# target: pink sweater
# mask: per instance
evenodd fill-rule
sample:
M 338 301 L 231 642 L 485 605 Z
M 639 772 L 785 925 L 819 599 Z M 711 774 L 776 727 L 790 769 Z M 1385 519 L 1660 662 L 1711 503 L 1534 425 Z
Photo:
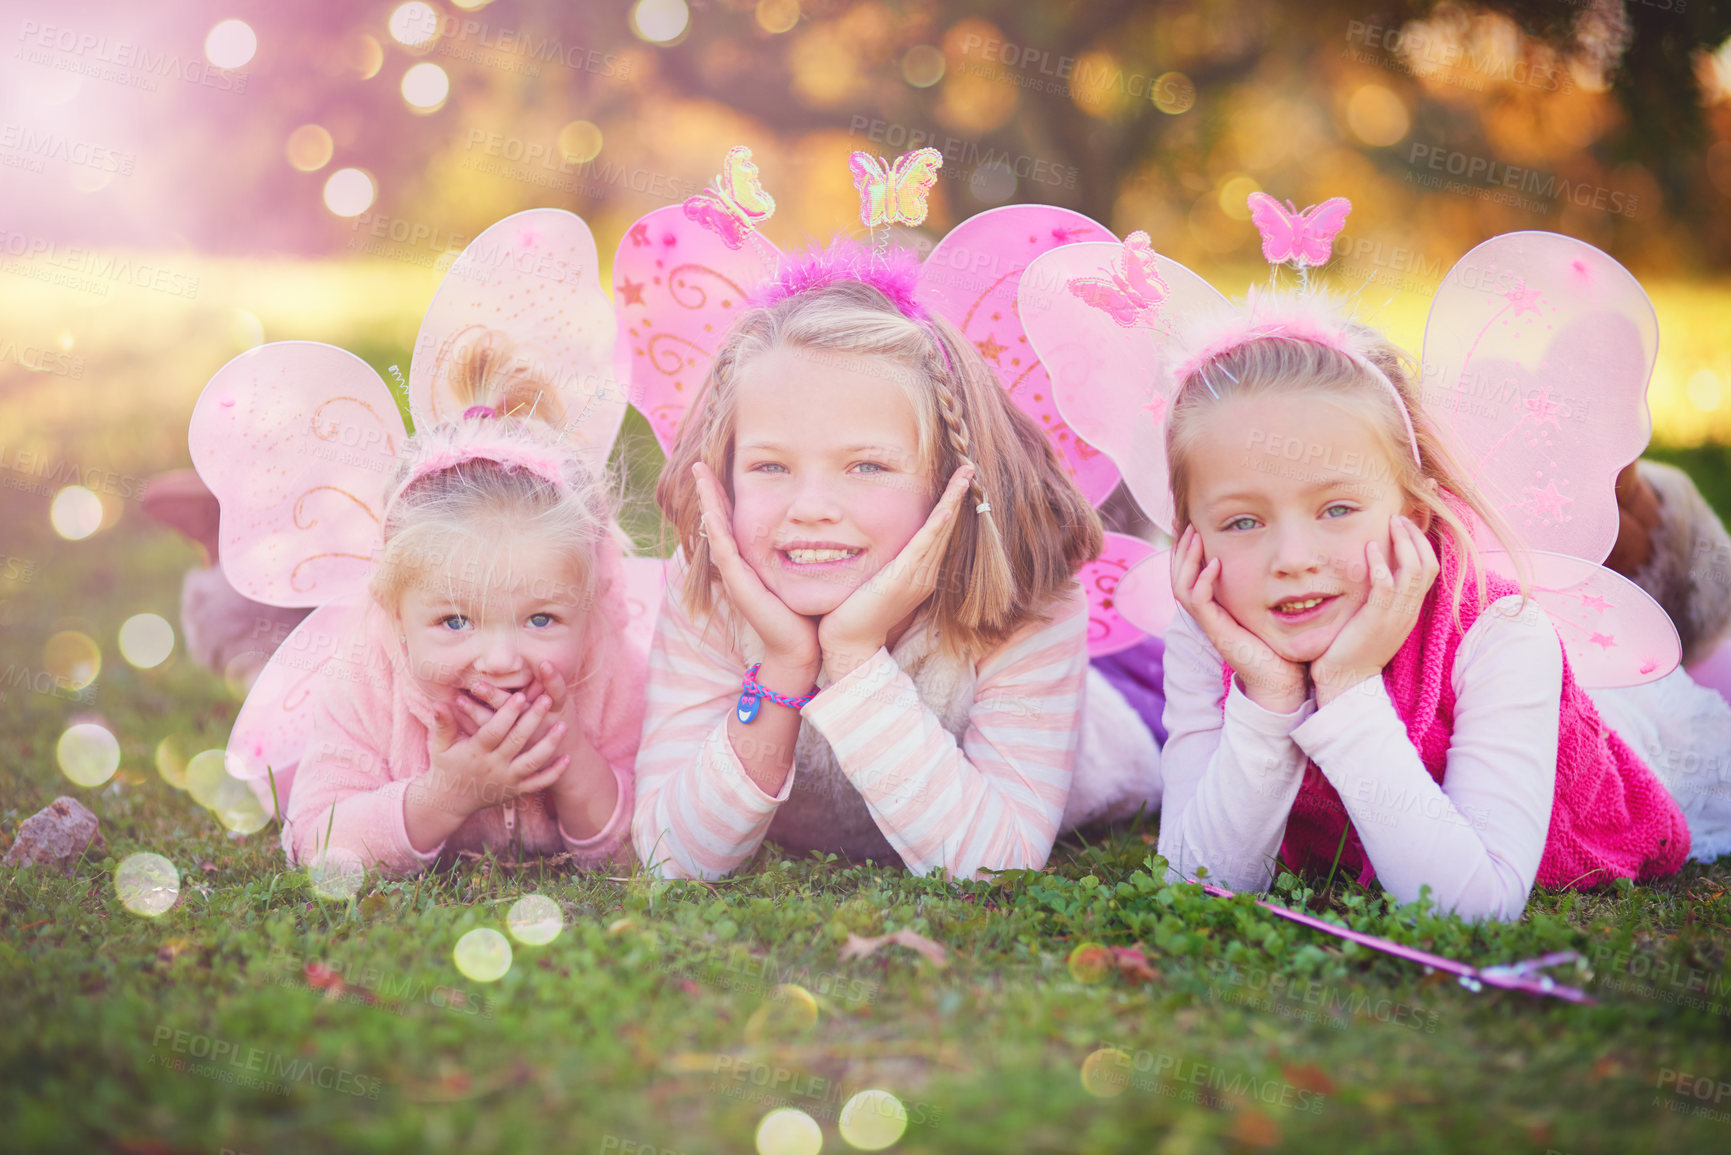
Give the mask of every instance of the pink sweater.
M 642 724 L 645 655 L 624 634 L 625 609 L 612 584 L 598 599 L 582 644 L 579 685 L 574 691 L 578 724 L 610 766 L 618 785 L 618 806 L 601 832 L 583 841 L 565 836 L 544 793 L 479 808 L 442 844 L 423 854 L 408 841 L 404 809 L 406 793 L 429 769 L 433 703 L 409 675 L 405 648 L 385 611 L 370 603 L 363 614 L 363 669 L 341 679 L 325 679 L 320 686 L 305 753 L 292 782 L 282 842 L 292 864 L 316 859 L 324 842 L 355 852 L 365 864 L 396 874 L 414 874 L 444 854 L 491 849 L 505 856 L 572 853 L 579 865 L 598 865 L 611 859 L 630 861 L 625 845 L 633 806 L 634 765 Z

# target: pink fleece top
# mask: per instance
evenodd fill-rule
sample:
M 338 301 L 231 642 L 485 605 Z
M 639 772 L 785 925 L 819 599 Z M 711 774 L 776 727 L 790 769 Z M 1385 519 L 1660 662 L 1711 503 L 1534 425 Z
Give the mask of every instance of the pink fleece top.
M 319 689 L 307 746 L 292 783 L 282 841 L 293 865 L 316 858 L 324 842 L 356 852 L 364 863 L 397 875 L 416 873 L 443 855 L 491 849 L 505 856 L 546 855 L 570 851 L 580 866 L 631 860 L 626 844 L 634 802 L 634 766 L 642 725 L 646 655 L 627 636 L 619 570 L 613 565 L 579 642 L 578 684 L 573 690 L 577 723 L 612 769 L 618 788 L 618 803 L 603 829 L 588 840 L 565 835 L 544 792 L 486 806 L 471 814 L 443 843 L 424 853 L 413 848 L 406 829 L 405 798 L 412 783 L 429 771 L 433 702 L 410 675 L 405 647 L 387 612 L 370 603 L 361 615 L 363 670 L 345 678 L 324 680 Z

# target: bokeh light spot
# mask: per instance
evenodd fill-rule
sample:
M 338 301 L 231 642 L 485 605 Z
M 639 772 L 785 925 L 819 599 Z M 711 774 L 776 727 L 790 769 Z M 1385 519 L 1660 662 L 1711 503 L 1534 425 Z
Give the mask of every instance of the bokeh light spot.
M 1395 144 L 1406 136 L 1410 126 L 1410 118 L 1404 103 L 1396 93 L 1381 84 L 1367 84 L 1358 88 L 1348 102 L 1347 113 L 1348 123 L 1354 134 L 1366 144 L 1379 147 Z
M 154 758 L 156 767 L 163 780 L 176 789 L 183 791 L 187 789 L 186 771 L 192 739 L 184 734 L 170 734 L 159 741 Z
M 557 903 L 543 895 L 531 894 L 521 898 L 512 905 L 507 915 L 507 925 L 512 937 L 526 945 L 545 945 L 557 937 L 563 926 L 563 915 Z
M 744 1029 L 746 1042 L 753 1044 L 766 1040 L 794 1038 L 807 1034 L 817 1025 L 819 1014 L 816 1000 L 806 988 L 797 984 L 781 984 L 751 1014 Z
M 205 55 L 211 64 L 221 69 L 237 69 L 251 61 L 257 50 L 257 38 L 253 29 L 246 23 L 238 19 L 227 19 L 216 24 L 207 35 L 204 44 Z
M 1219 186 L 1218 201 L 1221 211 L 1229 218 L 1241 221 L 1248 221 L 1251 216 L 1248 205 L 1248 197 L 1253 193 L 1260 191 L 1261 185 L 1251 177 L 1241 174 L 1228 176 Z
M 776 34 L 788 31 L 797 25 L 801 12 L 799 0 L 758 0 L 756 7 L 756 19 L 760 27 L 769 33 Z
M 977 165 L 969 175 L 968 186 L 970 193 L 980 202 L 989 205 L 998 205 L 1007 202 L 1016 192 L 1018 181 L 1012 168 L 1002 160 L 992 159 Z
M 100 673 L 102 661 L 100 647 L 87 635 L 74 629 L 53 634 L 44 644 L 43 653 L 44 668 L 52 679 L 51 690 L 79 691 L 91 684 Z
M 1110 952 L 1103 946 L 1097 943 L 1085 942 L 1075 947 L 1068 957 L 1067 964 L 1071 977 L 1080 983 L 1091 984 L 1101 981 L 1108 974 L 1112 962 Z
M 237 344 L 244 350 L 254 348 L 264 342 L 264 334 L 261 319 L 252 311 L 242 308 L 235 308 L 231 323 L 231 332 Z
M 61 735 L 56 748 L 57 761 L 65 776 L 78 785 L 89 788 L 102 785 L 111 778 L 119 766 L 121 754 L 118 741 L 112 733 L 98 723 L 81 723 L 70 727 Z
M 357 852 L 344 847 L 326 847 L 319 856 L 306 867 L 309 882 L 315 892 L 323 898 L 339 901 L 346 901 L 357 893 L 365 878 L 365 865 Z
M 1692 374 L 1687 385 L 1687 390 L 1690 401 L 1699 411 L 1710 412 L 1718 409 L 1722 401 L 1722 388 L 1717 376 L 1711 369 L 1704 368 Z
M 766 1114 L 760 1122 L 756 1132 L 755 1141 L 759 1155 L 815 1155 L 822 1150 L 822 1131 L 817 1122 L 801 1109 L 783 1107 L 773 1110 Z
M 685 0 L 639 0 L 632 11 L 631 22 L 634 30 L 639 37 L 652 43 L 667 44 L 679 38 L 687 29 L 690 19 L 690 12 Z
M 466 977 L 476 982 L 493 982 L 503 977 L 510 969 L 512 962 L 511 945 L 504 935 L 490 928 L 477 928 L 466 933 L 459 939 L 453 951 L 453 960 L 458 970 Z
M 411 0 L 411 2 L 402 4 L 391 12 L 387 26 L 390 35 L 399 43 L 407 47 L 417 47 L 427 44 L 437 36 L 439 28 L 439 16 L 431 6 L 418 0 Z
M 1190 110 L 1195 105 L 1196 89 L 1194 82 L 1186 74 L 1176 71 L 1169 71 L 1156 78 L 1151 91 L 1151 100 L 1161 112 L 1170 115 L 1178 115 Z
M 150 917 L 159 916 L 171 908 L 178 899 L 180 880 L 177 870 L 171 861 L 161 855 L 149 852 L 131 854 L 118 865 L 115 876 L 116 893 L 123 906 L 134 913 Z
M 372 204 L 376 194 L 376 188 L 372 178 L 362 170 L 355 168 L 342 168 L 331 174 L 324 187 L 323 197 L 327 209 L 339 217 L 354 217 L 367 210 Z
M 130 617 L 121 627 L 118 638 L 119 647 L 123 657 L 137 669 L 151 669 L 163 663 L 173 651 L 175 643 L 174 628 L 165 618 L 153 613 L 143 613 Z
M 412 65 L 405 73 L 401 83 L 401 91 L 404 99 L 412 108 L 422 112 L 435 111 L 443 105 L 449 94 L 450 86 L 449 77 L 439 65 L 427 62 Z
M 382 67 L 384 60 L 383 46 L 375 37 L 365 34 L 360 34 L 346 43 L 345 48 L 347 65 L 355 70 L 360 79 L 370 79 L 378 73 Z
M 894 1094 L 882 1089 L 865 1089 L 853 1095 L 840 1110 L 838 1128 L 844 1140 L 854 1147 L 863 1150 L 881 1150 L 892 1145 L 900 1139 L 906 1130 L 908 1119 L 907 1110 Z
M 1094 1051 L 1082 1062 L 1080 1074 L 1081 1085 L 1088 1094 L 1098 1098 L 1110 1098 L 1122 1094 L 1129 1087 L 1132 1069 L 1132 1060 L 1127 1053 L 1116 1048 L 1106 1047 Z
M 289 164 L 301 172 L 313 172 L 325 166 L 333 157 L 334 147 L 330 133 L 323 126 L 316 124 L 305 124 L 294 129 L 287 139 L 285 151 Z
M 50 507 L 50 521 L 56 532 L 64 539 L 74 541 L 86 539 L 102 527 L 103 516 L 101 501 L 95 493 L 82 486 L 67 486 L 57 493 Z
M 240 765 L 222 749 L 206 749 L 188 760 L 185 771 L 186 789 L 196 801 L 206 808 L 229 830 L 244 834 L 256 832 L 269 821 L 269 816 L 248 783 L 232 773 Z
M 577 120 L 567 123 L 560 131 L 557 142 L 565 160 L 571 163 L 585 163 L 594 159 L 602 149 L 603 135 L 598 126 L 586 120 Z
M 941 50 L 934 45 L 923 44 L 910 47 L 903 56 L 901 67 L 904 80 L 912 86 L 920 88 L 930 87 L 942 79 L 946 71 L 947 63 Z

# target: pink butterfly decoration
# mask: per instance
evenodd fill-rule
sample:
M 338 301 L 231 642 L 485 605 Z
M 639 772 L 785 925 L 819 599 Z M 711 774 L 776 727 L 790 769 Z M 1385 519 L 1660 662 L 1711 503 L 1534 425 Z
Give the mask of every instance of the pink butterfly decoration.
M 1156 269 L 1150 236 L 1138 229 L 1127 236 L 1115 268 L 1108 270 L 1108 277 L 1075 276 L 1067 284 L 1069 291 L 1080 300 L 1107 313 L 1119 326 L 1127 328 L 1155 324 L 1160 303 L 1166 298 L 1168 288 Z
M 713 187 L 692 196 L 684 202 L 685 215 L 720 235 L 730 249 L 740 249 L 749 236 L 773 215 L 776 206 L 773 198 L 763 189 L 749 146 L 735 145 L 726 154 L 722 171 L 715 179 Z
M 1346 198 L 1334 197 L 1299 212 L 1289 201 L 1284 205 L 1266 193 L 1256 192 L 1247 197 L 1251 217 L 1261 234 L 1263 255 L 1270 264 L 1290 263 L 1300 268 L 1324 265 L 1330 257 L 1333 242 L 1344 226 L 1351 204 Z

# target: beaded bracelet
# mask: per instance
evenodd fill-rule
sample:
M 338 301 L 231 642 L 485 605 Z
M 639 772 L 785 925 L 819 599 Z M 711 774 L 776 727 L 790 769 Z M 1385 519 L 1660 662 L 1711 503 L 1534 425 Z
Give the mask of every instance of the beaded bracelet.
M 758 715 L 762 700 L 767 699 L 797 712 L 813 700 L 819 691 L 815 684 L 807 695 L 797 697 L 780 695 L 762 686 L 757 680 L 757 674 L 761 666 L 760 662 L 750 666 L 745 674 L 742 693 L 737 704 L 737 716 L 742 724 L 750 724 Z

